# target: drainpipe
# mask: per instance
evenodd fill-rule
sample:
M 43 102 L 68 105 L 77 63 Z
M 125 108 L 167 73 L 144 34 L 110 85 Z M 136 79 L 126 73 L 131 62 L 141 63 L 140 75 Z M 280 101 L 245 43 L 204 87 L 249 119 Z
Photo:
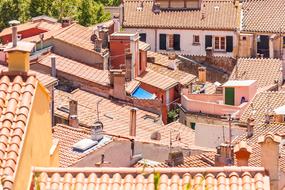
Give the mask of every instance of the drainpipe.
M 155 29 L 155 52 L 157 52 L 157 29 Z

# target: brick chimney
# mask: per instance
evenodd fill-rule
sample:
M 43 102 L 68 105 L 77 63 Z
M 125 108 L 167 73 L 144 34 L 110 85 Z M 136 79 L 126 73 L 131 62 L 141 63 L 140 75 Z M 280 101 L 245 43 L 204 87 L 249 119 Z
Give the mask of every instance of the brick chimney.
M 132 136 L 136 136 L 136 118 L 137 108 L 131 108 L 130 113 L 130 131 L 129 135 Z
M 279 146 L 281 141 L 281 137 L 273 134 L 274 133 L 267 133 L 267 134 L 258 138 L 258 143 L 260 144 L 261 148 L 261 163 L 264 168 L 269 172 L 270 180 L 270 189 L 274 189 L 278 190 L 279 189 L 278 185 L 279 181 L 280 165 L 279 164 L 279 155 L 280 157 Z
M 206 82 L 206 67 L 199 67 L 198 70 L 198 74 L 199 82 L 204 83 Z
M 126 96 L 125 83 L 125 72 L 124 72 L 121 70 L 110 70 L 110 78 L 111 86 L 113 87 L 113 91 L 112 95 L 113 97 L 118 99 L 125 100 Z
M 78 106 L 78 102 L 75 100 L 70 100 L 69 103 L 69 113 L 68 120 L 69 126 L 76 127 L 80 126 L 79 125 L 78 116 L 78 112 L 77 110 Z
M 128 52 L 126 54 L 126 59 L 125 61 L 126 65 L 125 63 L 126 69 L 126 80 L 127 82 L 131 81 L 134 77 L 133 76 L 134 68 L 132 66 L 132 54 Z
M 240 166 L 248 166 L 248 162 L 250 157 L 250 155 L 252 152 L 252 148 L 248 145 L 247 144 L 245 141 L 242 141 L 234 147 L 234 151 L 237 161 L 237 165 Z
M 234 156 L 233 147 L 232 145 L 224 143 L 217 147 L 217 154 L 215 156 L 215 166 L 230 166 L 234 164 Z

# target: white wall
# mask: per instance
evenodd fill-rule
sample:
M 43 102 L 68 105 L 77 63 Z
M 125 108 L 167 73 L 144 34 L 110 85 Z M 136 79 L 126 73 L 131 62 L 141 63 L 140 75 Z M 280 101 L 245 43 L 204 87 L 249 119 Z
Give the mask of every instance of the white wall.
M 196 123 L 195 130 L 195 145 L 205 147 L 214 148 L 218 146 L 222 143 L 224 142 L 224 136 L 226 141 L 228 141 L 229 137 L 229 130 L 228 125 L 212 125 L 200 123 Z M 245 133 L 246 128 L 242 128 L 232 127 L 232 140 L 236 137 L 244 133 Z
M 192 30 L 162 29 L 157 29 L 157 51 L 162 52 L 166 52 L 164 51 L 159 51 L 159 34 L 180 34 L 180 45 L 181 51 L 177 51 L 176 53 L 178 54 L 191 55 L 201 55 L 205 56 L 206 55 L 205 46 L 205 35 L 220 36 L 233 36 L 233 48 L 237 47 L 238 40 L 236 35 L 235 32 L 231 31 L 219 31 L 197 30 Z M 151 44 L 151 50 L 155 52 L 155 29 L 148 29 L 140 28 L 142 29 L 129 28 L 125 28 L 125 31 L 130 32 L 146 33 L 146 42 L 150 44 Z M 214 55 L 217 56 L 229 57 L 233 56 L 233 53 L 222 52 L 222 53 L 219 52 L 215 52 Z M 193 45 L 193 35 L 199 35 L 200 37 L 200 45 Z

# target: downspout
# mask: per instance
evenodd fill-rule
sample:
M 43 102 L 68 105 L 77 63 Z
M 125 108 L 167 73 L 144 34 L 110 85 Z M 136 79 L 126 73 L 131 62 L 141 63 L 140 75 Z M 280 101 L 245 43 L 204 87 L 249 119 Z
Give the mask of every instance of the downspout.
M 155 29 L 155 52 L 157 52 L 157 29 Z

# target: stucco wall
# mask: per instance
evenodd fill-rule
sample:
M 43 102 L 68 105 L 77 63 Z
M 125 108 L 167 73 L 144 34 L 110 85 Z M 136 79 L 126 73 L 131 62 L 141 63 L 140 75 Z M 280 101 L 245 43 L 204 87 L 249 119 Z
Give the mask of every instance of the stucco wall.
M 17 170 L 15 180 L 14 189 L 27 189 L 27 187 L 32 166 L 58 166 L 58 163 L 51 162 L 59 160 L 55 158 L 59 156 L 57 155 L 50 156 L 50 150 L 52 146 L 52 138 L 51 117 L 49 105 L 49 98 L 47 94 L 43 91 L 43 87 L 38 86 L 35 95 L 33 105 L 31 109 L 31 114 L 29 119 L 28 126 L 25 130 L 25 135 L 24 140 L 22 145 L 22 150 L 20 155 L 20 159 Z
M 151 51 L 166 52 L 164 51 L 160 51 L 159 48 L 159 34 L 180 34 L 180 43 L 181 51 L 177 51 L 178 54 L 193 55 L 201 55 L 206 56 L 205 45 L 205 35 L 220 36 L 233 36 L 233 46 L 234 48 L 233 53 L 221 52 L 214 52 L 214 56 L 230 57 L 234 56 L 237 52 L 237 48 L 238 40 L 236 35 L 235 32 L 231 31 L 220 31 L 198 30 L 185 30 L 157 29 L 149 29 L 143 28 L 139 29 L 129 28 L 125 28 L 125 31 L 130 32 L 146 33 L 146 42 L 150 44 L 151 44 Z M 193 35 L 199 35 L 200 37 L 200 45 L 193 45 Z M 157 39 L 155 39 L 155 30 L 157 30 Z M 155 48 L 155 43 L 156 45 L 157 48 Z
M 107 64 L 106 61 L 109 61 L 104 59 L 101 55 L 97 54 L 94 50 L 94 52 L 75 46 L 59 40 L 52 38 L 54 39 L 47 40 L 50 42 L 45 42 L 45 46 L 47 44 L 49 44 L 53 45 L 53 52 L 57 54 L 61 55 L 64 57 L 70 58 L 79 62 L 85 63 L 89 65 L 99 69 L 103 69 L 103 66 Z

